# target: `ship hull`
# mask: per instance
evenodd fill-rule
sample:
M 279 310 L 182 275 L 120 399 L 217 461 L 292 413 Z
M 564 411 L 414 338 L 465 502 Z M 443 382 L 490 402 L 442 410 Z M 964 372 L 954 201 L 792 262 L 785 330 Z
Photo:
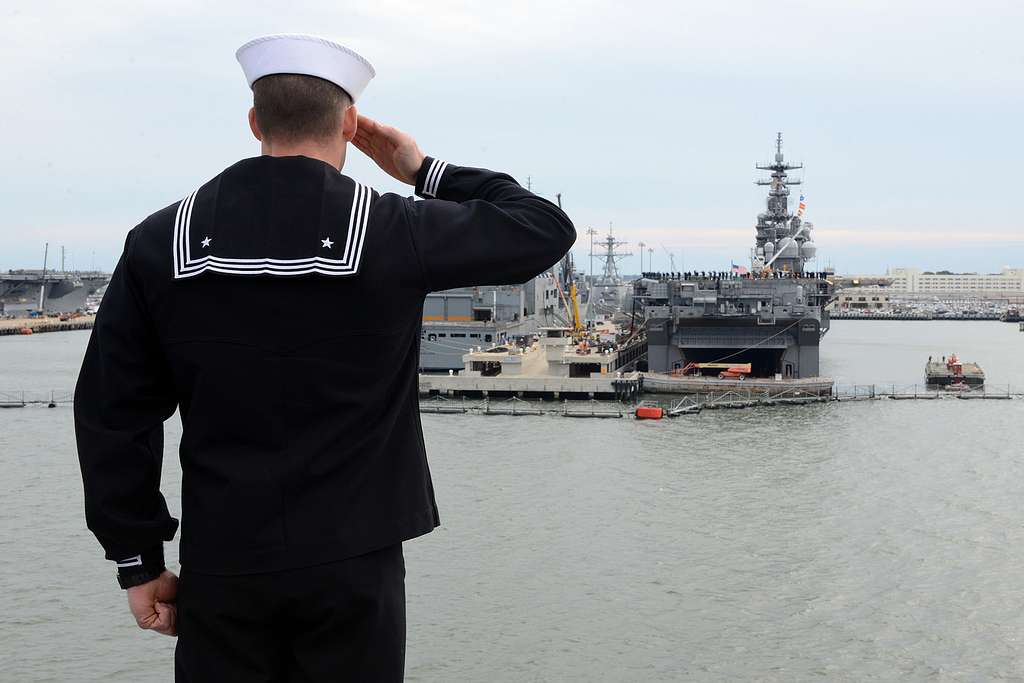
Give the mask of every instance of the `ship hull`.
M 729 319 L 702 318 L 682 319 L 650 317 L 647 321 L 648 347 L 648 367 L 651 372 L 667 372 L 684 369 L 688 363 L 729 362 L 739 364 L 750 363 L 753 377 L 772 377 L 779 375 L 785 378 L 815 377 L 819 375 L 819 348 L 822 331 L 819 321 L 814 318 L 775 321 L 771 324 L 761 324 L 756 317 L 745 316 Z
M 110 278 L 105 276 L 59 276 L 44 279 L 39 275 L 32 273 L 21 274 L 16 271 L 0 277 L 0 313 L 8 315 L 19 315 L 39 310 L 41 289 L 45 288 L 42 310 L 50 312 L 72 312 L 87 309 L 87 300 L 105 286 Z

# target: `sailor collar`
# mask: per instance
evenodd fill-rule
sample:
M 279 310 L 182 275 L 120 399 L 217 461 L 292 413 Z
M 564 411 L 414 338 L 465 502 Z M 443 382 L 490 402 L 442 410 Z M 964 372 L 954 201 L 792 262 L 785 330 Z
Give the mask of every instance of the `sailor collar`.
M 324 162 L 306 157 L 278 157 L 262 156 L 238 162 L 181 200 L 175 213 L 172 251 L 174 279 L 185 279 L 208 273 L 247 276 L 352 276 L 358 273 L 373 202 L 377 195 L 373 189 L 355 181 Z

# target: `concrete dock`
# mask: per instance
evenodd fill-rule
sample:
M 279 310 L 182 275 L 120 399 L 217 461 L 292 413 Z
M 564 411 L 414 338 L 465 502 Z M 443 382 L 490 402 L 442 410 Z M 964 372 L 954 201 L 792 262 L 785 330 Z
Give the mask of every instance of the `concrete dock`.
M 45 317 L 0 319 L 0 336 L 76 330 L 90 329 L 94 326 L 95 315 L 84 315 L 64 320 L 57 318 Z M 31 333 L 24 331 L 31 329 Z
M 659 373 L 643 373 L 642 389 L 644 393 L 683 394 L 719 394 L 728 392 L 751 393 L 768 396 L 785 394 L 794 397 L 803 394 L 810 396 L 830 396 L 835 382 L 827 377 L 793 378 L 784 379 L 756 378 L 733 379 L 712 377 L 672 375 Z
M 622 399 L 635 397 L 639 390 L 639 373 L 630 373 L 619 378 L 613 375 L 584 377 L 501 376 L 419 375 L 419 392 L 426 395 L 499 397 L 510 396 L 558 399 L 565 398 L 584 399 L 595 398 Z

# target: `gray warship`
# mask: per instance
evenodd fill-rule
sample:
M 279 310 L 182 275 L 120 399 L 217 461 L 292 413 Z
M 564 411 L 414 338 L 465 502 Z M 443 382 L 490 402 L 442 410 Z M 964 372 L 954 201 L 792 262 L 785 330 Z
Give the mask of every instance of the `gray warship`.
M 468 287 L 429 293 L 424 303 L 420 351 L 420 372 L 443 372 L 460 370 L 464 368 L 463 355 L 478 347 L 488 348 L 508 340 L 525 338 L 537 334 L 541 327 L 564 323 L 559 306 L 559 290 L 553 273 L 546 273 L 527 282 L 515 285 Z
M 102 272 L 82 271 L 11 270 L 6 273 L 0 273 L 0 314 L 18 316 L 37 311 L 42 312 L 63 313 L 88 310 L 95 305 L 94 301 L 109 281 L 110 275 Z
M 700 373 L 702 363 L 716 370 L 723 364 L 739 366 L 749 364 L 749 377 L 809 378 L 819 376 L 819 344 L 830 327 L 827 306 L 835 294 L 831 272 L 809 270 L 807 264 L 815 255 L 811 223 L 802 219 L 803 205 L 794 213 L 789 210 L 790 187 L 802 183 L 787 173 L 804 167 L 784 160 L 781 133 L 777 136 L 774 160 L 755 167 L 770 174 L 756 183 L 769 188 L 766 211 L 758 215 L 749 269 L 737 266 L 722 272 L 646 273 L 634 283 L 634 296 L 647 328 L 649 372 Z
M 609 233 L 597 244 L 599 250 L 595 251 L 593 238 L 597 231 L 589 228 L 588 233 L 591 237 L 590 257 L 591 261 L 591 272 L 588 278 L 588 286 L 584 317 L 587 321 L 612 320 L 623 322 L 623 317 L 630 306 L 632 289 L 619 272 L 618 263 L 633 254 L 620 250 L 628 243 L 615 238 L 609 226 Z M 596 272 L 593 266 L 594 257 L 602 262 L 600 274 Z

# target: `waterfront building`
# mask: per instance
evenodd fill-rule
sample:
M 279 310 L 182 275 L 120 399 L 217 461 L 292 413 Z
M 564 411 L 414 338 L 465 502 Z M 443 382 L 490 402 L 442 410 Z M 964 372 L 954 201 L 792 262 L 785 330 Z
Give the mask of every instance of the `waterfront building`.
M 890 269 L 888 275 L 892 283 L 890 288 L 894 291 L 914 293 L 995 294 L 1024 294 L 1024 268 L 1003 267 L 999 273 L 955 273 L 947 271 L 930 272 L 914 268 L 901 267 Z
M 888 309 L 890 305 L 890 298 L 888 288 L 877 286 L 864 286 L 840 290 L 837 295 L 837 306 L 838 310 L 883 309 Z

